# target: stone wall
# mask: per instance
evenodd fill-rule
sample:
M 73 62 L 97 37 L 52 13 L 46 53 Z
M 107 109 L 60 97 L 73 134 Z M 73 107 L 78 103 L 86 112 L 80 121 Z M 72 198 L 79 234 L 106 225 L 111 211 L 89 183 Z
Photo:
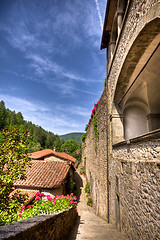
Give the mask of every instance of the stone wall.
M 96 214 L 100 215 L 102 218 L 107 219 L 107 165 L 106 142 L 106 103 L 105 90 L 98 105 L 96 112 L 97 119 L 98 123 L 98 127 L 97 129 L 99 133 L 98 139 L 96 141 L 92 122 L 90 125 L 86 135 L 85 144 L 83 144 L 82 158 L 85 163 L 87 180 L 89 181 L 91 190 L 91 196 L 93 200 L 93 207 L 94 209 Z
M 119 146 L 114 146 L 113 151 L 113 160 L 110 166 L 110 172 L 112 172 L 112 175 L 110 179 L 112 192 L 111 190 L 110 200 L 112 203 L 110 211 L 111 213 L 111 222 L 115 222 L 117 226 L 119 220 L 119 228 L 123 231 L 128 235 L 130 239 L 136 240 L 143 239 L 148 240 L 152 239 L 156 240 L 160 239 L 160 186 L 159 188 L 160 180 L 160 140 L 153 139 L 154 133 L 147 136 L 148 140 L 144 141 L 144 137 L 142 138 L 140 137 L 132 140 L 132 143 L 127 143 L 125 142 Z M 117 212 L 116 208 L 117 195 L 119 200 L 120 219 L 118 220 Z
M 0 227 L 0 239 L 3 240 L 29 240 L 33 239 L 40 240 L 66 240 L 66 238 L 77 216 L 77 211 L 73 208 L 72 208 L 68 211 L 66 211 L 58 213 L 51 215 L 44 216 L 39 216 L 24 220 L 14 223 L 3 226 Z
M 86 175 L 91 187 L 91 195 L 93 199 L 93 206 L 96 213 L 103 218 L 107 219 L 109 211 L 109 222 L 116 225 L 119 230 L 126 232 L 130 239 L 135 240 L 143 239 L 148 240 L 152 239 L 156 240 L 160 239 L 160 190 L 159 186 L 160 180 L 160 132 L 159 130 L 131 139 L 124 141 L 123 117 L 123 109 L 120 112 L 118 104 L 126 90 L 135 78 L 138 73 L 134 72 L 139 62 L 145 54 L 148 48 L 158 36 L 160 25 L 159 17 L 160 13 L 160 2 L 157 0 L 148 0 L 142 1 L 134 0 L 130 0 L 120 33 L 117 40 L 113 57 L 107 65 L 107 81 L 108 87 L 107 98 L 104 90 L 96 112 L 98 123 L 99 138 L 95 141 L 95 135 L 92 122 L 87 132 L 82 154 L 83 162 L 86 167 Z M 109 173 L 107 176 L 107 161 L 109 168 Z M 109 197 L 109 210 L 108 208 L 108 195 Z M 140 67 L 143 67 L 145 60 Z M 95 152 L 95 142 L 97 150 Z
M 126 82 L 130 77 L 137 63 L 140 58 L 142 53 L 148 46 L 151 40 L 158 34 L 159 30 L 159 25 L 152 26 L 148 31 L 147 38 L 142 34 L 140 41 L 136 46 L 137 46 L 130 56 L 130 59 L 127 59 L 127 55 L 134 45 L 136 38 L 140 34 L 142 30 L 148 23 L 154 19 L 159 17 L 160 4 L 159 0 L 141 1 L 137 0 L 131 0 L 129 8 L 123 23 L 121 31 L 116 43 L 114 55 L 111 61 L 107 65 L 107 69 L 109 86 L 111 90 L 111 102 L 113 102 L 117 82 L 121 79 L 122 79 L 121 87 L 127 86 Z M 127 70 L 122 77 L 122 69 L 124 72 L 124 66 Z M 124 63 L 128 65 L 126 67 Z

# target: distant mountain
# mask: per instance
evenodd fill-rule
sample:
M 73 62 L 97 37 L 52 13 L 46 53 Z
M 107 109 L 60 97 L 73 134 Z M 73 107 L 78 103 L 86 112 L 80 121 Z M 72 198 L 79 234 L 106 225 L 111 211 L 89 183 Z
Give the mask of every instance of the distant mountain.
M 64 141 L 69 140 L 76 140 L 78 144 L 81 144 L 81 137 L 83 133 L 79 132 L 75 132 L 71 133 L 63 135 L 59 135 L 60 138 L 66 140 Z

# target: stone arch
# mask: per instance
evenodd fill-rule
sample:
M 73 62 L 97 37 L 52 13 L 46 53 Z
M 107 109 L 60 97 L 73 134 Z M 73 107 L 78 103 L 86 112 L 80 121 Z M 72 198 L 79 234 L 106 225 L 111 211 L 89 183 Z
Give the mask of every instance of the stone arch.
M 121 99 L 125 93 L 128 87 L 130 79 L 138 63 L 147 49 L 152 43 L 156 37 L 160 38 L 159 34 L 160 28 L 160 19 L 156 18 L 147 24 L 142 30 L 137 37 L 129 51 L 121 69 L 121 71 L 119 75 L 118 80 L 116 84 L 114 95 L 114 101 L 118 103 Z M 154 50 L 154 45 L 153 48 Z
M 135 36 L 133 42 L 131 38 L 129 51 L 126 55 L 125 60 L 122 66 L 118 77 L 117 78 L 117 83 L 112 96 L 114 100 L 112 107 L 112 122 L 113 144 L 121 141 L 124 139 L 131 138 L 142 134 L 146 132 L 154 130 L 160 127 L 160 109 L 159 105 L 160 99 L 160 94 L 157 92 L 160 87 L 160 81 L 158 81 L 160 74 L 160 69 L 157 68 L 158 64 L 154 64 L 154 62 L 160 61 L 160 49 L 159 45 L 160 41 L 160 18 L 158 17 L 160 4 L 156 3 L 150 10 L 147 14 L 143 16 L 136 32 L 138 32 L 137 36 Z M 133 134 L 127 133 L 128 129 L 124 129 L 130 121 L 129 120 L 132 114 L 136 113 L 136 110 L 138 114 L 136 122 L 141 115 L 144 122 L 145 127 L 141 133 L 137 128 Z M 118 125 L 118 132 L 121 128 L 121 136 L 116 137 L 115 130 Z M 152 58 L 147 67 L 145 66 L 147 61 L 150 57 L 154 53 Z M 136 99 L 140 98 L 139 103 L 134 101 L 133 101 L 131 105 L 131 99 Z M 138 75 L 143 68 L 145 69 L 142 74 Z M 116 112 L 116 124 L 114 124 L 114 118 Z M 129 105 L 133 112 L 129 111 Z M 143 107 L 147 105 L 147 109 Z M 136 78 L 136 83 L 133 83 Z M 133 107 L 133 102 L 135 104 Z

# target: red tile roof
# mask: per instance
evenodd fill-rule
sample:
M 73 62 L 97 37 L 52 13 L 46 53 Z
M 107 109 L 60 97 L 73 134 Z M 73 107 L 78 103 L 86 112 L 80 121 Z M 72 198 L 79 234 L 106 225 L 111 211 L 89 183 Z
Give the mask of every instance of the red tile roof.
M 28 195 L 28 199 L 25 201 L 25 205 L 32 201 L 35 197 L 35 196 L 38 191 L 37 189 L 37 191 L 35 190 L 21 189 L 14 189 L 16 190 L 13 190 L 10 194 L 10 196 L 12 196 L 17 193 L 17 190 L 18 190 L 18 194 L 22 194 L 23 195 L 27 194 Z
M 45 149 L 43 150 L 31 153 L 29 157 L 33 159 L 41 159 L 48 156 L 55 156 L 65 160 L 68 160 L 74 163 L 76 162 L 76 158 L 75 158 L 68 154 L 63 152 L 54 152 L 50 149 Z
M 68 162 L 53 161 L 33 160 L 31 162 L 31 167 L 27 167 L 26 174 L 27 177 L 26 180 L 18 180 L 15 182 L 15 186 L 22 187 L 20 186 L 39 188 L 44 188 L 53 189 L 53 188 L 62 184 L 66 178 L 69 171 L 70 167 L 67 163 Z
M 65 159 L 71 161 L 75 163 L 76 162 L 76 158 L 75 158 L 68 154 L 63 152 L 53 152 L 54 155 L 63 159 Z
M 53 150 L 49 149 L 45 149 L 43 150 L 31 153 L 29 156 L 29 157 L 33 159 L 37 159 L 45 157 L 51 155 L 53 155 Z

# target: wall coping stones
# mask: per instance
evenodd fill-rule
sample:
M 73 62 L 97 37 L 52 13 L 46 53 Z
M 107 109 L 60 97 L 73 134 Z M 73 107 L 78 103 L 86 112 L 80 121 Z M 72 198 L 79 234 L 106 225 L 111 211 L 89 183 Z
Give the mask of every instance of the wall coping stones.
M 61 239 L 65 239 L 69 232 L 73 224 L 75 219 L 77 216 L 77 212 L 75 208 L 71 208 L 67 211 L 63 211 L 49 215 L 41 215 L 16 222 L 2 226 L 0 226 L 0 240 L 19 240 L 36 239 L 40 240 L 49 239 L 57 240 Z
M 134 143 L 142 142 L 155 139 L 160 139 L 160 129 L 156 130 L 155 130 L 144 134 L 134 138 L 120 142 L 112 145 L 114 149 L 115 148 L 122 146 L 127 145 Z

